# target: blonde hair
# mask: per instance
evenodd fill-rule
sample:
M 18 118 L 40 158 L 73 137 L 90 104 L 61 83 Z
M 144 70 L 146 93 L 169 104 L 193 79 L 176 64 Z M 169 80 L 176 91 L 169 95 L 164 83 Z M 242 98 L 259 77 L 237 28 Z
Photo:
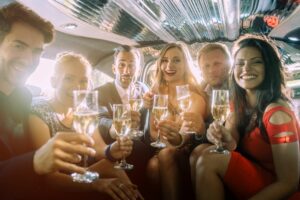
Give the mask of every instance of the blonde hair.
M 190 86 L 191 91 L 195 92 L 202 95 L 204 93 L 199 90 L 198 84 L 191 70 L 191 68 L 193 65 L 192 59 L 189 52 L 188 48 L 185 44 L 180 42 L 181 43 L 172 43 L 168 44 L 161 50 L 158 58 L 156 62 L 156 72 L 154 82 L 152 89 L 156 90 L 161 91 L 162 88 L 166 86 L 166 81 L 164 80 L 163 73 L 161 69 L 161 65 L 162 59 L 166 53 L 169 49 L 176 48 L 180 50 L 183 54 L 185 65 L 185 71 L 183 79 L 184 79 L 184 82 Z
M 77 62 L 88 68 L 88 70 L 92 71 L 92 67 L 90 63 L 83 55 L 72 52 L 62 52 L 56 56 L 54 67 L 54 73 L 56 76 L 59 72 L 59 68 L 63 65 L 61 64 L 72 61 L 73 62 Z
M 226 58 L 227 58 L 229 67 L 230 67 L 232 62 L 231 59 L 231 55 L 227 46 L 221 43 L 216 42 L 214 43 L 209 43 L 203 46 L 199 51 L 197 57 L 197 59 L 198 63 L 202 55 L 215 50 L 219 50 L 222 51 Z

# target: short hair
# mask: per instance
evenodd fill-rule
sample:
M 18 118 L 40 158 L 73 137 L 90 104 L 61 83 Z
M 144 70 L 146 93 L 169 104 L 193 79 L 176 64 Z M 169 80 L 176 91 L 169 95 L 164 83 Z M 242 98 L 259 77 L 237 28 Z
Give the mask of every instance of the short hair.
M 129 52 L 133 53 L 136 57 L 138 62 L 137 63 L 140 68 L 143 63 L 143 59 L 142 55 L 138 49 L 127 45 L 124 45 L 119 47 L 115 49 L 114 50 L 114 64 L 116 60 L 119 53 L 122 52 Z
M 54 67 L 54 73 L 56 76 L 58 72 L 61 65 L 62 64 L 66 62 L 73 61 L 77 62 L 87 67 L 92 71 L 92 67 L 89 61 L 82 55 L 77 53 L 71 52 L 62 52 L 56 56 Z
M 42 33 L 44 37 L 44 43 L 48 43 L 52 42 L 54 35 L 54 28 L 51 22 L 48 21 L 44 19 L 36 13 L 30 9 L 17 2 L 14 2 L 0 9 L 0 43 L 4 38 L 10 31 L 14 23 L 19 22 L 28 24 L 34 27 Z
M 199 61 L 199 60 L 203 54 L 205 54 L 214 50 L 218 50 L 222 51 L 224 55 L 225 55 L 229 62 L 230 65 L 231 63 L 231 55 L 229 50 L 227 46 L 221 43 L 216 42 L 214 43 L 209 43 L 203 46 L 199 51 L 197 57 L 197 61 Z

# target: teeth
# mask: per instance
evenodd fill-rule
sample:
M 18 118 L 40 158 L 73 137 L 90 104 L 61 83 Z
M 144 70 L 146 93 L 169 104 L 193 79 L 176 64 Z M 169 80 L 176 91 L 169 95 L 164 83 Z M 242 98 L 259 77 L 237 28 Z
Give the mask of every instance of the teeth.
M 255 75 L 245 75 L 240 77 L 245 80 L 254 79 L 258 76 Z

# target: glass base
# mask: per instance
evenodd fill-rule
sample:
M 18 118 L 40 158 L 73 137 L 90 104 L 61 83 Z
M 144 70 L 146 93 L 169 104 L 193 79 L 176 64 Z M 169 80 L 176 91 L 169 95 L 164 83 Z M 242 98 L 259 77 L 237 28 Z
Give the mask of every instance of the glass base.
M 116 169 L 129 170 L 131 170 L 135 167 L 133 165 L 128 163 L 121 162 L 117 164 L 113 167 Z
M 83 174 L 76 173 L 72 173 L 71 176 L 74 182 L 85 183 L 91 183 L 98 179 L 99 178 L 99 174 L 96 172 L 95 172 L 88 171 Z
M 140 136 L 141 138 L 144 134 L 143 131 L 139 130 L 131 130 L 130 137 L 132 139 L 137 140 L 135 139 L 140 139 Z
M 216 147 L 218 148 L 212 149 L 208 152 L 221 154 L 227 155 L 231 154 L 229 153 L 231 152 L 221 147 Z
M 165 148 L 166 146 L 166 144 L 165 143 L 158 141 L 154 141 L 156 142 L 152 142 L 150 145 L 153 147 L 158 148 Z

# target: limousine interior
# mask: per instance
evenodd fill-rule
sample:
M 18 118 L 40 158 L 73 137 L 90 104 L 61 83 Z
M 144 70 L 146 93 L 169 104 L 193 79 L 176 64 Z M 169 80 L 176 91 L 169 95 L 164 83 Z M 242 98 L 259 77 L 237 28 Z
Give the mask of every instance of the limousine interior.
M 111 67 L 113 50 L 120 45 L 138 46 L 145 56 L 143 70 L 140 79 L 146 83 L 150 84 L 154 61 L 157 54 L 164 44 L 170 42 L 183 41 L 189 45 L 192 56 L 196 59 L 196 53 L 204 43 L 214 41 L 223 42 L 230 47 L 233 41 L 245 33 L 257 33 L 267 35 L 273 38 L 279 48 L 287 68 L 292 73 L 288 85 L 291 89 L 293 98 L 299 114 L 300 111 L 300 0 L 294 0 L 183 0 L 52 0 L 17 0 L 23 4 L 29 7 L 54 24 L 56 31 L 56 40 L 46 49 L 40 66 L 27 83 L 38 95 L 47 93 L 51 88 L 47 70 L 52 71 L 51 64 L 57 53 L 64 51 L 71 51 L 78 52 L 86 56 L 95 68 L 95 87 L 113 78 Z M 13 0 L 2 0 L 0 6 L 7 4 Z

